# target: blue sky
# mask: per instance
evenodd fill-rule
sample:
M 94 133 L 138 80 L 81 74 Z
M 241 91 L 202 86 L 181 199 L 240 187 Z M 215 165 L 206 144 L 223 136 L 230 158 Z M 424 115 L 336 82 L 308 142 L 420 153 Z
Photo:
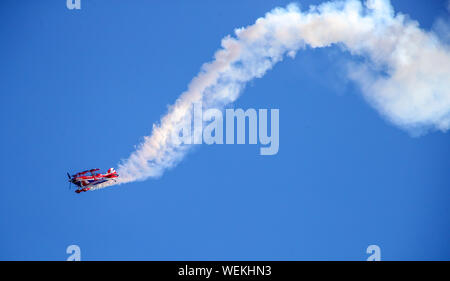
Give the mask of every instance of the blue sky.
M 249 84 L 233 108 L 280 108 L 280 150 L 276 156 L 259 156 L 259 145 L 202 145 L 162 177 L 78 195 L 68 189 L 66 173 L 96 167 L 107 169 L 126 158 L 183 91 L 205 62 L 210 61 L 222 38 L 236 28 L 250 24 L 276 6 L 285 6 L 289 1 L 82 1 L 82 10 L 67 10 L 64 1 L 10 1 L 0 3 L 0 58 L 1 170 L 3 175 L 0 200 L 0 260 L 66 260 L 66 246 L 77 243 L 85 260 L 366 260 L 366 246 L 378 244 L 384 260 L 450 260 L 450 173 L 450 133 L 434 132 L 416 138 L 385 120 L 363 99 L 357 86 L 344 77 L 344 66 L 352 57 L 335 47 L 300 51 L 294 60 L 287 59 L 265 75 Z M 448 16 L 445 1 L 419 1 L 393 0 L 394 8 L 419 21 L 422 28 L 430 29 L 437 17 Z M 298 1 L 303 6 L 323 1 Z

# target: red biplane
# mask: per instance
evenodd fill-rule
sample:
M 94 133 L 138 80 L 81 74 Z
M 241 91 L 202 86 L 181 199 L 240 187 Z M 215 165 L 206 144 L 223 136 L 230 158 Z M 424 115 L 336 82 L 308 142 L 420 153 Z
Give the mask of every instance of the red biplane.
M 86 192 L 87 191 L 101 188 L 115 184 L 118 180 L 117 179 L 119 176 L 114 168 L 110 168 L 106 174 L 94 173 L 101 169 L 94 169 L 88 170 L 72 175 L 72 176 L 68 173 L 69 182 L 75 184 L 77 187 L 76 193 Z M 90 176 L 85 174 L 90 173 Z

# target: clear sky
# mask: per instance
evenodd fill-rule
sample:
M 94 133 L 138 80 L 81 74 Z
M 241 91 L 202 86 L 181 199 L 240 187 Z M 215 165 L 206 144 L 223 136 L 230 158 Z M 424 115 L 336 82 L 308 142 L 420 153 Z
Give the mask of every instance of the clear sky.
M 77 243 L 85 260 L 366 260 L 366 247 L 372 244 L 380 245 L 383 260 L 450 260 L 450 133 L 433 132 L 417 138 L 388 122 L 363 99 L 357 85 L 345 78 L 344 69 L 351 56 L 335 47 L 300 51 L 294 59 L 286 59 L 263 77 L 250 83 L 232 108 L 280 108 L 280 150 L 276 156 L 259 156 L 259 145 L 203 145 L 191 153 L 177 166 L 162 177 L 78 195 L 68 188 L 66 172 L 74 173 L 83 169 L 116 167 L 120 160 L 126 158 L 177 98 L 204 63 L 210 61 L 222 38 L 238 27 L 249 25 L 276 6 L 284 6 L 293 1 L 82 1 L 82 10 L 67 10 L 64 1 L 6 1 L 0 3 L 0 117 L 1 135 L 0 254 L 0 260 L 66 260 L 66 247 Z M 448 17 L 446 1 L 392 0 L 394 8 L 419 21 L 422 28 L 429 30 L 438 17 Z M 323 2 L 300 0 L 301 6 Z

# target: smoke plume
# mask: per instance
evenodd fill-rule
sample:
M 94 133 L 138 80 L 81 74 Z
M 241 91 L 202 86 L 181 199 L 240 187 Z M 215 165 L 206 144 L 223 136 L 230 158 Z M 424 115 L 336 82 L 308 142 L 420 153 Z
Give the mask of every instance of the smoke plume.
M 297 5 L 290 5 L 285 8 L 276 8 L 250 26 L 236 29 L 233 36 L 227 36 L 222 40 L 220 49 L 216 52 L 212 61 L 203 65 L 200 72 L 189 84 L 186 91 L 178 98 L 158 124 L 153 126 L 153 130 L 130 156 L 119 165 L 118 172 L 122 183 L 160 176 L 168 168 L 172 167 L 184 157 L 191 146 L 173 142 L 171 136 L 175 129 L 184 122 L 191 112 L 192 104 L 202 101 L 205 108 L 215 107 L 220 108 L 236 100 L 242 91 L 246 83 L 255 78 L 259 78 L 286 56 L 294 58 L 297 51 L 306 47 L 315 48 L 327 47 L 337 44 L 345 51 L 362 58 L 364 62 L 350 68 L 348 74 L 360 87 L 362 93 L 368 102 L 385 118 L 399 127 L 408 130 L 419 129 L 447 131 L 450 127 L 450 55 L 449 46 L 438 38 L 434 33 L 421 29 L 417 22 L 400 13 L 396 14 L 388 0 L 369 0 L 363 3 L 356 0 L 329 2 L 302 11 Z

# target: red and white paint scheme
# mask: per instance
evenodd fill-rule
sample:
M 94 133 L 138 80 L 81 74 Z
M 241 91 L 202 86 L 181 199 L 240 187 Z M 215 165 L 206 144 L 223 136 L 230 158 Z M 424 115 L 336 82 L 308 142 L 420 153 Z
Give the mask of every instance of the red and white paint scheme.
M 101 169 L 95 169 L 87 170 L 73 175 L 71 176 L 68 172 L 67 174 L 69 178 L 69 182 L 75 184 L 77 187 L 76 193 L 79 193 L 102 188 L 118 183 L 118 179 L 119 175 L 117 173 L 114 168 L 110 168 L 105 174 L 95 173 Z M 89 173 L 91 175 L 85 175 Z

